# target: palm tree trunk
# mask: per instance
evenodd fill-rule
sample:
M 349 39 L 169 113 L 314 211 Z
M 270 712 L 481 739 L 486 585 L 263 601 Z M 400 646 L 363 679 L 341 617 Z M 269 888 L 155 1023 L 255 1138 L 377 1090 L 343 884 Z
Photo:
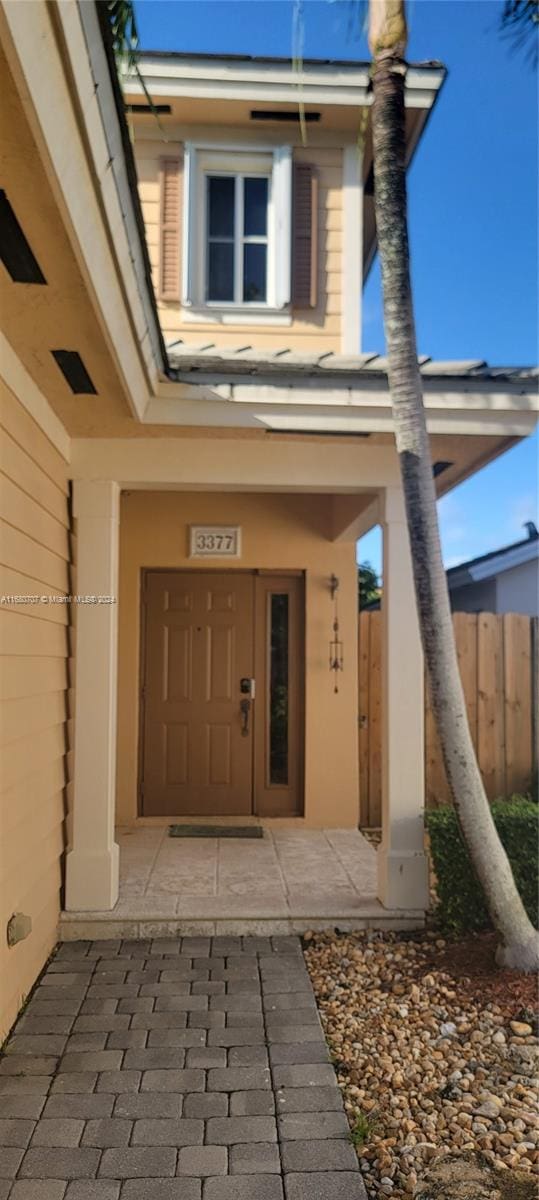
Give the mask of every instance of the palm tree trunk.
M 374 97 L 372 116 L 377 234 L 381 264 L 389 383 L 411 549 L 416 597 L 432 705 L 451 794 L 462 833 L 486 899 L 492 922 L 501 939 L 497 961 L 506 966 L 530 971 L 539 967 L 539 937 L 529 920 L 516 887 L 507 855 L 497 834 L 475 756 L 460 677 L 438 527 L 434 482 L 418 364 L 410 277 L 405 166 L 405 107 L 404 102 L 406 26 L 403 0 L 370 0 L 370 38 Z

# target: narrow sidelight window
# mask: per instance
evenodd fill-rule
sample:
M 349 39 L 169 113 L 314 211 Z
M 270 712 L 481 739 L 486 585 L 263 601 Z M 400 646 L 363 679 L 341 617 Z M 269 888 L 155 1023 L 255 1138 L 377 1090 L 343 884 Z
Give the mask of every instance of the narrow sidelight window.
M 288 785 L 289 731 L 289 594 L 275 594 L 270 596 L 270 661 L 269 684 L 270 691 L 269 718 L 269 784 Z

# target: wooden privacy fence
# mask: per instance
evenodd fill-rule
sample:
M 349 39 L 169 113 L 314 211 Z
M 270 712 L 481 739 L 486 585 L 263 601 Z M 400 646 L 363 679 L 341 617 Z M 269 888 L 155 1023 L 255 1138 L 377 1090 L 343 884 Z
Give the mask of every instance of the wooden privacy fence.
M 537 765 L 537 737 L 539 714 L 539 619 L 517 614 L 453 613 L 453 619 L 460 669 L 472 735 L 482 776 L 489 799 L 527 790 Z M 381 719 L 381 612 L 362 612 L 359 617 L 359 765 L 361 825 L 373 828 L 381 826 L 381 756 L 382 742 Z M 426 803 L 432 807 L 451 801 L 438 739 L 426 689 L 425 700 L 425 763 Z

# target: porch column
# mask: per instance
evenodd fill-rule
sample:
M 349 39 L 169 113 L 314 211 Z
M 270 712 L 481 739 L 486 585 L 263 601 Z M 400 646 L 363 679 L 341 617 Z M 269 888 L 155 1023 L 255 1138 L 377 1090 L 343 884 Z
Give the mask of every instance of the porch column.
M 75 735 L 72 844 L 66 863 L 66 910 L 111 910 L 118 898 L 119 849 L 114 840 L 115 805 L 118 557 L 119 529 L 119 486 L 114 480 L 74 482 L 72 511 L 77 520 L 77 548 L 76 591 L 79 596 L 114 597 L 115 603 L 78 603 L 76 613 L 76 642 Z
M 382 843 L 378 856 L 378 896 L 385 907 L 399 909 L 427 909 L 429 896 L 427 859 L 424 850 L 424 686 L 423 659 L 415 601 L 410 550 L 402 489 L 386 488 L 382 499 L 383 555 L 382 632 Z

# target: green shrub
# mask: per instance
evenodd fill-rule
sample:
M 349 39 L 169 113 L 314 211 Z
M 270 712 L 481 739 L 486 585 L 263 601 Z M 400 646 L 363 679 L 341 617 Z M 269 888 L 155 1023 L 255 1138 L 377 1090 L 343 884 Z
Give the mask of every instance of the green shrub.
M 491 924 L 479 883 L 473 870 L 467 849 L 462 839 L 453 808 L 448 805 L 426 812 L 425 817 L 436 880 L 438 902 L 436 914 L 443 928 L 459 933 L 489 928 Z M 508 855 L 517 886 L 529 916 L 536 927 L 539 923 L 539 881 L 538 858 L 539 826 L 539 805 L 529 798 L 514 796 L 507 800 L 495 800 L 491 807 L 498 833 Z

